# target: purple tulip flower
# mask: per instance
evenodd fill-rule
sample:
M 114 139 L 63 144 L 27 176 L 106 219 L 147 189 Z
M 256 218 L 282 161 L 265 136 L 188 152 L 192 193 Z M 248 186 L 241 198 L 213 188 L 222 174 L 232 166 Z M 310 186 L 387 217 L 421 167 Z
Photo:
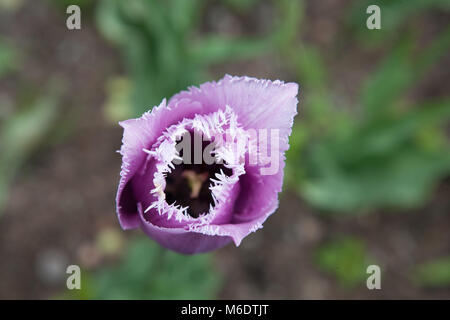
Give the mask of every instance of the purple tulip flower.
M 121 176 L 116 199 L 118 218 L 123 229 L 141 228 L 147 235 L 165 247 L 181 253 L 190 254 L 214 250 L 232 241 L 238 246 L 247 235 L 261 228 L 263 223 L 278 207 L 278 194 L 282 188 L 285 151 L 289 148 L 288 139 L 292 129 L 293 119 L 297 112 L 298 84 L 243 77 L 226 76 L 218 82 L 208 82 L 175 95 L 168 102 L 164 99 L 161 104 L 137 119 L 126 120 L 120 123 L 124 130 L 121 150 L 122 160 Z

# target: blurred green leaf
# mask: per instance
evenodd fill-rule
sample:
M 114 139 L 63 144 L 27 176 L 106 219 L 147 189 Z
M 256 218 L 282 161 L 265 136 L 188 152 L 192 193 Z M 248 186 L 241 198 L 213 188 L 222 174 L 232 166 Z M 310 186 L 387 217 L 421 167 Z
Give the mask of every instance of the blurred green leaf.
M 304 5 L 303 1 L 295 0 L 279 0 L 275 2 L 277 10 L 277 17 L 273 35 L 276 45 L 280 47 L 280 51 L 285 54 L 291 54 L 296 48 L 299 32 L 299 28 L 304 16 Z
M 0 38 L 0 77 L 4 76 L 4 75 L 18 67 L 18 63 L 17 58 L 18 54 L 16 50 L 12 45 L 12 44 L 5 39 L 1 37 Z
M 53 126 L 56 119 L 59 98 L 61 94 L 61 88 L 52 82 L 47 92 L 36 97 L 24 107 L 4 121 L 0 131 L 0 169 L 0 212 L 6 198 L 9 185 L 12 179 L 25 162 L 36 149 L 41 145 L 49 130 Z
M 232 8 L 241 12 L 245 12 L 249 10 L 255 6 L 257 2 L 261 1 L 259 0 L 222 0 L 223 3 L 231 7 Z
M 185 256 L 163 249 L 153 242 L 146 238 L 138 238 L 130 242 L 125 255 L 119 265 L 102 269 L 90 275 L 89 280 L 82 288 L 83 294 L 74 296 L 70 296 L 66 298 L 109 299 L 213 299 L 220 284 L 220 276 L 215 272 L 211 262 L 210 255 Z
M 133 106 L 133 115 L 138 116 L 161 102 L 162 98 L 168 98 L 177 92 L 192 85 L 196 85 L 206 78 L 205 74 L 209 65 L 233 59 L 244 59 L 261 54 L 269 50 L 271 38 L 235 38 L 213 35 L 197 36 L 197 25 L 204 0 L 178 0 L 156 1 L 131 0 L 126 2 L 118 0 L 100 1 L 97 13 L 97 21 L 100 30 L 105 37 L 117 45 L 121 50 L 132 85 L 131 102 Z
M 413 278 L 414 282 L 423 287 L 430 287 L 434 288 L 441 287 L 446 287 L 450 286 L 450 257 L 444 257 L 439 259 L 421 264 L 414 269 L 413 274 Z
M 395 103 L 399 97 L 404 91 L 415 79 L 413 78 L 414 72 L 410 57 L 412 49 L 413 43 L 409 38 L 399 43 L 394 49 L 375 71 L 371 76 L 364 86 L 361 101 L 364 108 L 364 114 L 367 118 L 372 119 L 377 117 L 382 114 L 387 110 L 390 111 L 393 103 Z
M 308 181 L 301 186 L 301 192 L 311 203 L 323 209 L 340 211 L 357 212 L 362 209 L 368 209 L 381 206 L 404 207 L 410 207 L 423 204 L 433 187 L 440 178 L 450 173 L 450 151 L 448 144 L 443 147 L 437 144 L 435 148 L 430 148 L 430 143 L 425 147 L 418 138 L 421 129 L 431 125 L 436 128 L 441 123 L 450 119 L 450 101 L 442 101 L 423 105 L 416 109 L 394 119 L 359 128 L 344 137 L 334 136 L 312 146 L 307 153 L 307 164 L 309 171 Z
M 124 77 L 115 77 L 110 79 L 109 79 L 106 85 L 107 100 L 105 104 L 105 108 L 104 110 L 106 118 L 111 122 L 115 122 L 128 119 L 133 116 L 130 98 L 131 92 L 132 87 L 129 79 Z
M 347 287 L 353 287 L 364 282 L 367 277 L 366 270 L 367 266 L 371 264 L 363 242 L 360 239 L 351 237 L 345 237 L 343 238 L 339 238 L 322 246 L 316 251 L 315 260 L 318 267 L 323 271 L 335 277 L 342 286 Z
M 319 90 L 324 89 L 327 83 L 327 76 L 324 63 L 321 58 L 321 56 L 316 48 L 312 46 L 307 46 L 303 45 L 294 52 L 293 58 L 298 70 L 297 71 L 300 77 L 304 79 L 305 85 L 309 86 L 312 90 Z
M 380 207 L 409 208 L 422 205 L 426 200 L 435 185 L 436 180 L 449 172 L 449 154 L 437 158 L 432 154 L 421 154 L 414 151 L 404 150 L 394 155 L 378 160 L 378 165 L 368 162 L 356 166 L 352 169 L 343 170 L 328 162 L 334 161 L 321 158 L 313 158 L 328 167 L 322 170 L 323 177 L 308 180 L 302 187 L 302 193 L 308 201 L 320 208 L 335 211 L 341 211 L 349 213 L 358 213 L 362 210 Z
M 425 12 L 428 12 L 433 9 L 446 11 L 450 11 L 450 5 L 448 0 L 386 0 L 363 0 L 361 1 L 356 1 L 349 11 L 348 20 L 348 24 L 352 30 L 356 32 L 362 42 L 371 46 L 391 40 L 394 36 L 398 34 L 396 31 L 407 23 L 411 19 Z M 369 30 L 366 26 L 366 21 L 369 16 L 366 12 L 368 5 L 379 5 L 381 12 L 381 30 Z
M 450 29 L 446 29 L 430 45 L 412 56 L 414 48 L 412 38 L 406 38 L 398 44 L 369 79 L 361 94 L 361 103 L 364 111 L 360 114 L 351 114 L 332 105 L 330 95 L 325 88 L 323 73 L 314 70 L 322 70 L 319 53 L 309 50 L 310 60 L 318 67 L 308 71 L 307 63 L 301 63 L 301 58 L 297 58 L 300 75 L 304 73 L 306 81 L 314 84 L 307 99 L 308 109 L 314 109 L 304 113 L 306 118 L 301 141 L 307 141 L 300 146 L 294 143 L 288 158 L 288 168 L 297 181 L 295 187 L 309 202 L 321 209 L 351 213 L 366 212 L 378 207 L 409 208 L 423 204 L 437 183 L 450 173 L 450 147 L 442 128 L 450 121 L 450 100 L 428 101 L 414 105 L 406 105 L 401 99 L 405 93 L 450 48 Z M 294 126 L 293 136 L 299 128 Z
M 438 61 L 450 48 L 450 28 L 447 28 L 438 36 L 428 48 L 424 48 L 415 58 L 412 54 L 414 48 L 412 39 L 408 37 L 399 42 L 394 49 L 380 65 L 367 82 L 363 90 L 361 98 L 361 102 L 364 108 L 365 116 L 371 120 L 375 120 L 383 115 L 388 111 L 392 110 L 393 104 L 397 102 L 406 89 L 412 86 L 419 79 L 423 77 L 426 71 Z
M 266 40 L 240 39 L 230 38 L 215 35 L 213 36 L 205 37 L 198 41 L 191 51 L 192 59 L 197 63 L 207 65 L 215 63 L 219 63 L 239 57 L 239 59 L 245 59 L 253 56 L 257 53 L 267 52 L 271 47 L 271 42 Z

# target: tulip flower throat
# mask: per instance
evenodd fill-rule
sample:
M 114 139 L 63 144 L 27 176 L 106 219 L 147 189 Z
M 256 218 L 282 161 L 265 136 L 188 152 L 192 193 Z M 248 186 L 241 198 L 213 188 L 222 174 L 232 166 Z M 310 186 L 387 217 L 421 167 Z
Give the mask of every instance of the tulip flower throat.
M 207 214 L 210 207 L 214 205 L 212 194 L 210 188 L 212 182 L 211 179 L 222 172 L 228 177 L 232 175 L 232 171 L 223 164 L 221 164 L 214 158 L 215 148 L 214 142 L 208 141 L 203 141 L 202 137 L 199 133 L 187 132 L 177 143 L 180 157 L 183 159 L 180 163 L 173 161 L 174 168 L 166 177 L 166 186 L 164 191 L 167 203 L 175 203 L 187 208 L 187 212 L 191 217 L 196 218 L 203 214 Z M 206 159 L 215 159 L 212 163 Z

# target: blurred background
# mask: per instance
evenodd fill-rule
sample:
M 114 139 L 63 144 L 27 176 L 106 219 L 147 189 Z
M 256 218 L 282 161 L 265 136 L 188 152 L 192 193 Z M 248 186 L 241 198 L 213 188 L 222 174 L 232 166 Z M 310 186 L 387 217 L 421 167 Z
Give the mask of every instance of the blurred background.
M 345 299 L 450 298 L 450 2 L 442 0 L 368 1 L 325 0 L 321 1 L 279 0 L 98 0 L 0 0 L 0 298 L 115 299 L 227 298 L 232 299 Z M 121 231 L 116 217 L 114 199 L 119 176 L 122 130 L 116 122 L 135 117 L 187 86 L 221 78 L 225 73 L 299 82 L 301 87 L 299 109 L 290 141 L 284 187 L 277 212 L 266 221 L 263 229 L 247 237 L 238 249 L 231 245 L 210 254 L 185 256 L 166 251 L 137 231 Z M 66 266 L 76 264 L 82 268 L 82 291 L 66 289 Z M 381 290 L 366 289 L 366 267 L 372 263 L 381 266 Z M 72 3 L 81 7 L 81 30 L 66 29 L 66 7 Z M 368 30 L 366 8 L 373 3 L 381 7 L 381 30 Z

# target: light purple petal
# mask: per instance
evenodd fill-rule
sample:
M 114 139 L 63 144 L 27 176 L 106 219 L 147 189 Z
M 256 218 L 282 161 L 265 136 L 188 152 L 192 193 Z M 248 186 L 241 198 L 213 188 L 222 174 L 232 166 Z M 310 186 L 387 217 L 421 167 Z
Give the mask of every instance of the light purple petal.
M 207 235 L 178 228 L 168 228 L 160 227 L 149 222 L 144 218 L 141 203 L 138 204 L 139 216 L 139 220 L 141 228 L 148 236 L 167 248 L 183 254 L 193 254 L 206 252 L 217 249 L 225 245 L 231 241 L 231 238 L 226 236 L 215 236 Z
M 291 132 L 294 117 L 297 113 L 297 100 L 298 87 L 297 83 L 286 83 L 279 81 L 262 80 L 246 77 L 234 77 L 227 75 L 221 81 L 202 84 L 199 88 L 193 87 L 174 96 L 170 101 L 176 101 L 182 99 L 189 99 L 200 102 L 203 108 L 203 112 L 210 112 L 230 106 L 238 116 L 239 123 L 246 129 L 279 129 L 278 168 L 277 174 L 261 176 L 260 166 L 246 166 L 246 174 L 240 180 L 242 190 L 236 203 L 233 216 L 236 223 L 240 224 L 239 231 L 234 239 L 237 244 L 256 225 L 263 222 L 271 214 L 275 211 L 278 205 L 278 194 L 282 188 L 285 159 L 284 152 L 289 148 L 288 139 Z
M 294 117 L 297 113 L 297 102 L 298 84 L 294 83 L 287 83 L 277 80 L 276 81 L 264 80 L 248 77 L 234 77 L 227 74 L 224 78 L 217 82 L 209 82 L 202 84 L 199 88 L 195 87 L 190 87 L 188 91 L 183 91 L 173 97 L 170 102 L 186 99 L 202 103 L 202 113 L 211 113 L 224 108 L 228 105 L 232 108 L 237 115 L 240 123 L 246 129 L 252 128 L 257 129 L 262 128 L 266 129 L 275 128 L 282 130 L 282 136 L 286 137 L 290 135 Z M 288 139 L 284 139 L 286 143 Z M 288 148 L 285 146 L 284 150 Z
M 118 215 L 122 228 L 127 229 L 139 227 L 139 221 L 137 215 L 136 201 L 129 181 L 142 166 L 147 155 L 141 151 L 145 148 L 150 148 L 165 129 L 169 126 L 185 118 L 193 117 L 196 113 L 201 112 L 201 104 L 187 100 L 180 100 L 171 104 L 167 107 L 165 98 L 159 106 L 153 108 L 151 112 L 147 112 L 141 117 L 137 119 L 132 119 L 120 122 L 120 124 L 124 129 L 123 142 L 120 152 L 122 155 L 122 167 L 120 180 L 116 200 Z

